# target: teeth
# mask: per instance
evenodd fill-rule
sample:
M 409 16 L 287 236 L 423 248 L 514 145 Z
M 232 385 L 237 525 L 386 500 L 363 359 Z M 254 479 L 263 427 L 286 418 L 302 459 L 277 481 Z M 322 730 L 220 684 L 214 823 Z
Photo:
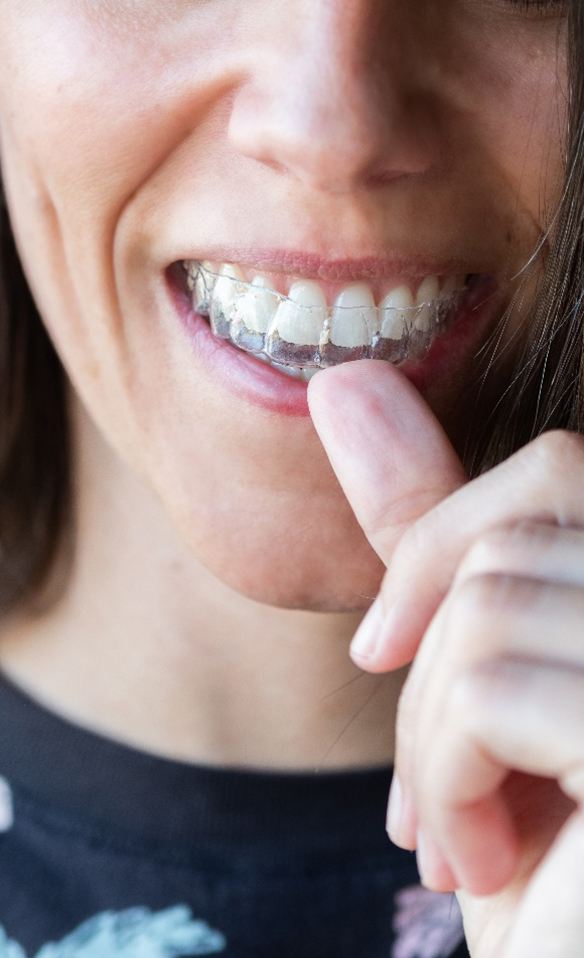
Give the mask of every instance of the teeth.
M 372 293 L 368 285 L 361 283 L 354 283 L 343 290 L 337 298 L 332 313 L 330 340 L 334 345 L 343 347 L 352 348 L 370 344 L 373 335 L 377 330 L 377 312 Z
M 465 275 L 458 275 L 456 276 L 451 276 L 447 277 L 442 286 L 441 293 L 441 297 L 445 298 L 453 294 L 455 291 L 463 289 L 465 286 Z
M 213 301 L 221 306 L 226 315 L 233 305 L 237 297 L 237 287 L 233 280 L 244 282 L 243 274 L 236 266 L 229 264 L 222 266 L 218 278 L 215 283 L 213 290 Z
M 435 276 L 428 276 L 422 283 L 418 290 L 416 302 L 421 308 L 416 312 L 414 324 L 416 329 L 422 332 L 428 332 L 434 326 L 434 315 L 433 302 L 438 299 L 440 292 L 439 279 Z
M 214 285 L 211 297 L 211 308 L 210 312 L 214 329 L 218 335 L 224 338 L 230 338 L 230 326 L 236 301 L 241 292 L 239 282 L 244 281 L 243 275 L 237 267 L 231 264 L 225 264 L 219 272 L 219 276 Z
M 209 312 L 210 304 L 216 277 L 212 275 L 218 271 L 218 265 L 209 261 L 203 261 L 200 268 L 198 263 L 190 261 L 184 264 L 187 269 L 187 283 L 188 287 L 193 293 L 194 304 L 197 311 L 205 313 Z
M 285 342 L 300 345 L 318 345 L 327 312 L 326 300 L 321 288 L 317 283 L 310 281 L 300 281 L 292 285 L 288 295 L 288 299 L 283 301 L 278 308 L 274 321 L 274 328 Z M 297 306 L 306 308 L 298 310 Z
M 381 326 L 381 337 L 400 341 L 413 313 L 414 301 L 413 296 L 409 288 L 404 285 L 391 291 L 382 301 L 380 309 L 382 319 Z
M 247 329 L 259 333 L 266 333 L 277 309 L 279 300 L 276 293 L 268 288 L 267 280 L 261 276 L 256 276 L 253 280 L 251 286 L 238 301 L 237 306 L 238 314 Z
M 308 382 L 319 370 L 319 367 L 311 367 L 287 366 L 271 360 L 262 353 L 256 354 L 255 358 L 277 369 L 292 378 L 301 379 Z
M 302 378 L 301 371 L 299 367 L 293 367 L 278 363 L 274 361 L 270 361 L 270 365 L 289 377 L 298 379 Z
M 385 359 L 396 364 L 423 357 L 433 341 L 447 326 L 460 300 L 460 292 L 466 288 L 465 276 L 449 276 L 441 286 L 438 276 L 428 276 L 422 282 L 415 297 L 405 284 L 389 291 L 377 307 L 372 289 L 367 282 L 354 282 L 341 289 L 331 308 L 327 304 L 325 293 L 318 281 L 296 280 L 292 285 L 287 296 L 270 286 L 270 279 L 258 273 L 250 283 L 236 264 L 184 261 L 188 287 L 192 293 L 194 309 L 209 316 L 213 332 L 281 369 L 287 375 L 308 380 L 321 368 L 353 359 L 368 357 Z

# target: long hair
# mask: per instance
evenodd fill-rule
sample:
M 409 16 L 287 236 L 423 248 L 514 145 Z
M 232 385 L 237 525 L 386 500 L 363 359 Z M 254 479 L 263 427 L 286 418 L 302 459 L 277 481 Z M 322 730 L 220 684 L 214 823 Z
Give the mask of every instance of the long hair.
M 0 616 L 6 615 L 22 603 L 34 600 L 46 583 L 60 549 L 70 541 L 73 519 L 70 435 L 66 373 L 42 323 L 20 265 L 6 209 L 0 192 Z M 491 467 L 546 430 L 560 428 L 584 432 L 584 5 L 581 0 L 570 0 L 568 31 L 569 35 L 570 113 L 567 138 L 565 190 L 554 222 L 540 290 L 523 348 L 491 415 L 471 424 L 464 460 L 471 476 Z M 490 356 L 485 376 L 497 374 L 496 354 Z
M 571 0 L 568 19 L 569 95 L 568 135 L 565 150 L 566 175 L 562 199 L 553 217 L 548 236 L 549 250 L 539 282 L 539 293 L 529 319 L 526 335 L 503 394 L 498 396 L 490 414 L 472 422 L 468 432 L 465 460 L 469 473 L 475 475 L 501 462 L 518 449 L 549 429 L 565 429 L 584 433 L 584 3 L 580 0 Z M 491 337 L 492 348 L 487 344 L 483 351 L 484 381 L 495 380 L 506 359 L 498 348 L 499 333 L 512 312 L 513 305 Z
M 43 325 L 25 279 L 15 245 L 4 200 L 0 194 L 0 617 L 42 589 L 55 559 L 71 531 L 71 482 L 69 428 L 66 400 L 66 377 L 62 365 Z

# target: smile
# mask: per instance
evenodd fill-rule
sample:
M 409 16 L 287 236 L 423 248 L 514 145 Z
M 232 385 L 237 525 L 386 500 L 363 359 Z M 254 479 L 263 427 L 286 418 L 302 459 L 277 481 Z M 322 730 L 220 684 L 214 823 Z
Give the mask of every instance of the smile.
M 429 276 L 414 284 L 384 288 L 378 283 L 375 288 L 364 280 L 332 289 L 312 279 L 287 277 L 285 287 L 279 289 L 270 283 L 270 277 L 262 274 L 246 275 L 243 268 L 234 264 L 218 264 L 205 261 L 184 261 L 183 265 L 193 310 L 208 319 L 215 336 L 229 340 L 240 349 L 251 353 L 295 378 L 307 380 L 320 369 L 361 358 L 383 359 L 397 365 L 422 360 L 437 339 L 446 333 L 480 281 L 479 275 L 438 277 Z

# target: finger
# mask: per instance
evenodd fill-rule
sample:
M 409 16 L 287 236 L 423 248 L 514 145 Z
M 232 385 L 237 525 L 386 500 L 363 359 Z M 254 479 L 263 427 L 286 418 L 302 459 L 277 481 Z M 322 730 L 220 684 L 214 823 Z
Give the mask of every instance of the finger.
M 438 842 L 420 831 L 417 836 L 417 863 L 421 881 L 430 890 L 441 892 L 454 891 L 458 886 L 458 881 L 445 858 Z
M 561 528 L 555 524 L 521 520 L 521 521 L 487 531 L 471 546 L 458 567 L 454 580 L 454 585 L 470 577 L 489 572 L 505 573 L 569 584 L 584 586 L 584 530 Z
M 394 767 L 387 812 L 387 828 L 390 839 L 404 849 L 413 850 L 417 848 L 417 834 L 419 825 L 413 788 L 416 740 L 424 714 L 435 714 L 434 703 L 442 691 L 442 685 L 426 681 L 428 675 L 433 676 L 431 665 L 438 651 L 444 647 L 444 621 L 448 611 L 445 603 L 439 610 L 425 635 L 417 653 L 415 661 L 406 678 L 399 698 L 396 719 Z
M 405 848 L 414 848 L 417 825 L 416 802 L 412 793 L 417 741 L 432 743 L 442 711 L 447 710 L 451 685 L 460 671 L 500 656 L 538 657 L 572 667 L 584 667 L 584 644 L 582 640 L 582 624 L 584 620 L 584 589 L 576 586 L 493 573 L 469 577 L 455 584 L 424 637 L 414 663 L 404 684 L 398 706 L 396 729 L 395 775 L 399 779 L 404 808 L 409 809 L 399 825 L 390 830 L 391 840 Z
M 563 827 L 549 852 L 535 873 L 523 898 L 510 932 L 502 958 L 551 958 L 575 956 L 581 955 L 584 938 L 584 909 L 582 905 L 582 889 L 584 885 L 584 818 L 582 810 L 574 811 Z
M 564 529 L 555 524 L 522 519 L 486 531 L 472 544 L 461 560 L 454 577 L 453 587 L 482 572 L 506 573 L 584 586 L 584 531 L 580 529 Z M 384 637 L 389 626 L 380 599 L 364 618 L 353 641 L 358 645 L 360 634 L 372 629 Z M 386 660 L 379 662 L 376 658 L 367 664 L 368 671 L 381 672 L 386 670 Z M 392 642 L 390 655 L 401 655 L 403 636 L 399 635 Z M 405 655 L 410 651 L 411 643 L 408 638 Z
M 341 485 L 370 543 L 386 565 L 390 563 L 395 545 L 407 526 L 467 480 L 462 465 L 441 426 L 420 394 L 404 375 L 389 363 L 377 359 L 347 363 L 322 371 L 309 382 L 308 399 L 312 420 Z
M 430 834 L 438 835 L 447 860 L 464 888 L 476 895 L 491 894 L 501 889 L 512 878 L 517 859 L 518 845 L 513 823 L 499 790 L 509 770 L 554 778 L 568 797 L 580 805 L 584 804 L 584 668 L 526 659 L 509 657 L 495 659 L 466 670 L 458 677 L 450 692 L 447 708 L 430 748 L 422 749 L 417 756 L 419 766 L 416 771 L 420 821 Z
M 391 609 L 390 618 L 383 623 L 366 664 L 368 671 L 383 671 L 396 668 L 412 660 L 421 639 L 438 607 L 446 595 L 459 564 L 473 543 L 493 528 L 526 519 L 578 529 L 584 526 L 584 498 L 581 491 L 584 474 L 584 439 L 571 433 L 553 432 L 541 437 L 489 472 L 460 488 L 409 527 L 395 548 L 390 573 L 382 584 L 384 608 Z

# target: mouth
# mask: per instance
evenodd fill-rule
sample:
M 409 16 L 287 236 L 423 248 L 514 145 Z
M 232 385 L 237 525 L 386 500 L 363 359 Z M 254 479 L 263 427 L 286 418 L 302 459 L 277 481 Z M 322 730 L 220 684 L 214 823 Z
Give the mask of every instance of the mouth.
M 359 359 L 381 359 L 398 366 L 409 366 L 422 362 L 438 341 L 442 340 L 493 291 L 493 278 L 486 274 L 432 274 L 407 280 L 364 279 L 351 282 L 327 282 L 288 273 L 260 272 L 243 264 L 213 262 L 206 260 L 185 260 L 170 267 L 174 277 L 188 298 L 193 312 L 207 321 L 214 336 L 268 364 L 288 376 L 306 382 L 321 369 Z

